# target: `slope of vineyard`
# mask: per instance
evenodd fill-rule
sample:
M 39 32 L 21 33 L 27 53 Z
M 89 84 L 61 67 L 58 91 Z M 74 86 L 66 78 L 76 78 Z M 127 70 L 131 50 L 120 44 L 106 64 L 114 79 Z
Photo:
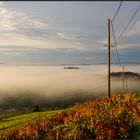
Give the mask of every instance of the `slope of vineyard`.
M 111 139 L 115 139 L 134 138 L 132 139 L 140 138 L 140 96 L 136 94 L 126 93 L 128 94 L 114 94 L 110 99 L 107 97 L 100 98 L 86 102 L 82 104 L 76 105 L 71 108 L 56 113 L 51 115 L 44 115 L 35 119 L 31 122 L 26 123 L 0 131 L 0 139 L 57 139 Z

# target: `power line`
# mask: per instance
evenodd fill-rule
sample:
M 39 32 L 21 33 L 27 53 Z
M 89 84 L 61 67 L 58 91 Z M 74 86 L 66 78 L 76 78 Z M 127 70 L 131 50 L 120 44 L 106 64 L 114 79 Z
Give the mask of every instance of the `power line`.
M 117 40 L 118 43 L 119 39 L 120 41 L 123 34 L 124 34 L 131 22 L 137 13 L 140 8 L 140 4 L 138 7 L 131 18 L 127 25 L 119 36 Z
M 132 29 L 139 20 L 140 19 L 140 15 L 135 21 L 131 27 L 130 26 L 129 30 L 126 30 L 128 31 L 124 33 L 124 34 L 118 43 L 124 39 L 129 31 Z
M 115 59 L 114 59 L 113 64 L 115 64 L 115 66 L 114 65 L 112 65 L 112 71 L 113 71 L 113 69 L 116 69 L 117 68 L 118 69 L 118 71 L 122 71 L 120 70 L 120 65 L 119 65 L 118 58 L 116 54 L 116 48 L 114 46 L 112 50 L 112 55 L 115 56 Z M 117 67 L 115 68 L 115 67 Z M 114 68 L 113 68 L 114 67 Z
M 117 57 L 115 48 L 114 49 L 112 49 L 112 52 L 114 57 L 115 56 L 115 60 L 113 62 L 114 65 L 112 65 L 112 71 L 117 68 L 118 69 L 118 71 L 121 71 L 121 69 L 118 61 L 118 58 Z M 114 66 L 115 65 L 115 66 Z
M 112 23 L 114 21 L 119 11 L 122 4 L 122 1 L 121 1 L 117 10 L 115 15 L 114 16 L 112 20 Z
M 117 10 L 115 15 L 114 16 L 112 20 L 112 23 L 114 21 L 119 11 L 122 4 L 123 0 L 121 0 L 121 1 Z M 103 45 L 106 46 L 108 45 Z
M 122 4 L 122 0 L 121 1 L 117 10 L 111 22 L 111 25 L 113 33 L 114 43 L 115 47 L 116 47 L 116 43 L 115 36 L 114 29 L 112 24 L 116 17 L 120 9 Z M 119 61 L 119 65 L 120 63 L 120 59 L 119 59 L 118 50 L 116 48 L 117 56 L 117 57 Z M 115 52 L 114 53 L 115 55 Z M 116 63 L 117 65 L 117 62 Z
M 120 58 L 118 52 L 117 45 L 116 41 L 114 28 L 113 23 L 112 21 L 111 24 L 112 30 L 114 42 L 114 47 L 116 51 L 117 56 L 119 63 L 120 67 L 121 65 L 121 63 Z

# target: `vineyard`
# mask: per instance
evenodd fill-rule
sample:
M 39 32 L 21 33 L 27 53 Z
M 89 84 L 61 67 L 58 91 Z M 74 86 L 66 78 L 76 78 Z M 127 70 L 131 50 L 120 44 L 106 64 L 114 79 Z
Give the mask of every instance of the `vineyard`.
M 31 121 L 27 121 L 21 124 L 10 127 L 6 129 L 0 129 L 0 139 L 57 139 L 112 139 L 126 139 L 124 138 L 135 139 L 140 138 L 140 96 L 137 94 L 126 93 L 128 94 L 114 94 L 111 98 L 105 97 L 100 98 L 86 102 L 82 104 L 78 104 L 70 108 L 61 111 L 57 111 L 53 113 L 48 114 L 47 112 L 42 114 L 35 118 Z

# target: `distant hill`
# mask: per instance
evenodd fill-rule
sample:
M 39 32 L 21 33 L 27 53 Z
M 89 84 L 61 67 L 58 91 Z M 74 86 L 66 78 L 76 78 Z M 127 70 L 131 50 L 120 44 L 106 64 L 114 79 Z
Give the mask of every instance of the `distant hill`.
M 79 69 L 79 67 L 74 67 L 70 66 L 72 67 L 64 67 L 64 69 Z
M 124 76 L 126 76 L 132 78 L 140 78 L 140 74 L 138 73 L 127 71 L 128 72 L 124 72 Z M 112 72 L 111 75 L 113 77 L 121 77 L 123 73 L 121 72 Z

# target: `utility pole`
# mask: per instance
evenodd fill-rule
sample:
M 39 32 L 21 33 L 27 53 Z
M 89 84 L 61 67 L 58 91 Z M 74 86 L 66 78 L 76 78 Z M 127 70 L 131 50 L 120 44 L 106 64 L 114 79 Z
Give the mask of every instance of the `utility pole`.
M 126 92 L 128 92 L 127 85 L 127 75 L 125 75 L 126 83 Z
M 123 88 L 122 94 L 123 92 L 124 94 L 124 64 L 122 67 L 123 70 L 122 75 L 122 80 L 123 84 L 122 82 L 123 86 L 122 88 Z
M 111 95 L 111 86 L 110 83 L 111 85 L 110 80 L 110 19 L 108 19 L 108 96 L 110 99 Z

